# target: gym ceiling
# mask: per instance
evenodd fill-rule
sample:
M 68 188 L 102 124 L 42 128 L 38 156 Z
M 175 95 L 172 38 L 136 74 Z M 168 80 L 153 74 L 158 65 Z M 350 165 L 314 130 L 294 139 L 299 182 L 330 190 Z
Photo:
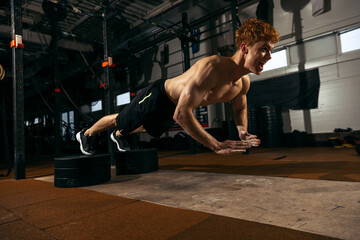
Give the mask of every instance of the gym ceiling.
M 53 81 L 48 77 L 51 71 L 52 55 L 51 49 L 54 19 L 57 24 L 59 69 L 65 73 L 61 78 L 65 81 L 89 70 L 89 66 L 100 66 L 103 55 L 103 23 L 104 9 L 106 9 L 107 21 L 107 30 L 109 55 L 114 57 L 114 62 L 120 64 L 128 56 L 144 50 L 157 44 L 177 37 L 183 30 L 181 22 L 183 12 L 187 12 L 189 25 L 201 24 L 222 13 L 230 10 L 230 2 L 222 0 L 213 1 L 203 0 L 112 0 L 108 1 L 98 0 L 24 0 L 22 7 L 22 21 L 24 49 L 24 85 L 26 90 L 32 86 L 30 78 L 35 78 L 44 85 L 49 84 Z M 5 67 L 7 80 L 11 80 L 11 50 L 9 46 L 11 39 L 11 13 L 9 0 L 0 0 L 0 63 Z M 238 1 L 238 5 L 254 2 L 255 1 L 242 1 Z M 87 58 L 88 64 L 84 64 L 83 58 Z

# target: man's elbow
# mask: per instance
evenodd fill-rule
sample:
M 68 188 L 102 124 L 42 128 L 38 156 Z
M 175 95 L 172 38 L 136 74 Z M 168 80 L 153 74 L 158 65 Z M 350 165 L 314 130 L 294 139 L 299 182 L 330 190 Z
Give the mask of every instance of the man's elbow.
M 183 118 L 185 118 L 182 116 L 184 115 L 178 112 L 175 112 L 173 116 L 173 120 L 178 123 L 180 123 Z
M 185 121 L 186 120 L 188 120 L 189 116 L 188 111 L 187 111 L 183 109 L 176 109 L 173 116 L 173 120 L 180 124 L 181 123 Z

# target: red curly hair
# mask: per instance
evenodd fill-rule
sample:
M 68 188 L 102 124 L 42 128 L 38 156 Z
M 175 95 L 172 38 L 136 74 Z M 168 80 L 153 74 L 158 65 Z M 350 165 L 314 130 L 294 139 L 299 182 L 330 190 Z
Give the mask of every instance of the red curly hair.
M 279 41 L 279 35 L 277 31 L 269 24 L 260 20 L 254 19 L 249 19 L 245 20 L 241 27 L 236 31 L 236 38 L 235 43 L 238 50 L 243 42 L 246 43 L 249 47 L 253 46 L 256 42 L 263 40 L 269 41 L 273 43 L 275 43 Z

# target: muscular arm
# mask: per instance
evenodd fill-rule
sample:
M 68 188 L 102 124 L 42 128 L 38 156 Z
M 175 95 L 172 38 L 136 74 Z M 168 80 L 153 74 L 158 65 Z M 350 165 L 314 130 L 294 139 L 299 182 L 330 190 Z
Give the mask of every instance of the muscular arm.
M 189 79 L 181 92 L 173 118 L 181 127 L 195 139 L 205 146 L 219 154 L 225 154 L 243 152 L 252 145 L 245 141 L 238 141 L 226 140 L 222 142 L 217 141 L 217 140 L 204 130 L 193 114 L 193 110 L 200 105 L 207 93 L 208 93 L 217 86 L 218 82 L 221 78 L 219 72 L 216 68 L 216 60 L 212 59 L 200 60 L 196 65 L 194 65 Z
M 250 85 L 250 81 L 249 77 L 246 75 L 242 77 L 242 89 L 238 96 L 233 99 L 232 104 L 234 116 L 234 120 L 239 132 L 243 131 L 247 131 L 248 124 L 247 115 L 247 100 L 246 93 L 248 92 Z
M 250 85 L 250 80 L 248 76 L 247 75 L 242 77 L 242 90 L 237 97 L 234 98 L 232 103 L 234 115 L 234 119 L 238 130 L 240 139 L 243 140 L 250 142 L 252 146 L 256 147 L 260 145 L 260 140 L 254 135 L 249 134 L 247 131 L 248 126 L 247 113 L 247 100 L 246 93 L 248 92 Z
M 200 105 L 205 96 L 212 88 L 216 86 L 216 70 L 213 63 L 209 61 L 204 61 L 197 63 L 195 73 L 185 86 L 181 93 L 173 118 L 183 129 L 195 139 L 210 149 L 215 150 L 213 151 L 220 149 L 220 143 L 213 137 L 204 130 L 201 125 L 195 117 L 193 113 L 193 110 Z

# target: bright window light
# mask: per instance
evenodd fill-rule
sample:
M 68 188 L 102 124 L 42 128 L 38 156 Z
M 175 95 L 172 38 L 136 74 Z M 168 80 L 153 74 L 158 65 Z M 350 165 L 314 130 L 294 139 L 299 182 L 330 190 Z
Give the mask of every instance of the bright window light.
M 284 50 L 281 50 L 271 54 L 271 58 L 264 66 L 263 72 L 279 68 L 286 67 L 287 65 L 287 58 L 286 49 L 282 49 Z
M 97 111 L 102 110 L 102 101 L 100 100 L 98 101 L 92 102 L 91 107 L 91 111 L 93 112 Z
M 124 105 L 130 103 L 130 92 L 125 92 L 127 93 L 120 94 L 116 96 L 117 107 L 118 106 Z
M 74 123 L 74 111 L 70 111 L 69 114 L 69 121 L 70 123 Z
M 63 121 L 61 125 L 62 125 L 62 134 L 64 137 L 66 129 L 66 128 L 68 121 L 68 112 L 64 112 L 63 114 L 62 112 L 62 121 Z
M 358 50 L 360 49 L 360 28 L 347 32 L 341 33 L 340 35 L 341 49 L 342 53 Z
M 39 118 L 35 118 L 34 120 L 34 124 L 38 124 L 39 122 Z
M 68 123 L 68 112 L 64 112 L 63 114 L 62 112 L 62 120 L 67 123 Z

